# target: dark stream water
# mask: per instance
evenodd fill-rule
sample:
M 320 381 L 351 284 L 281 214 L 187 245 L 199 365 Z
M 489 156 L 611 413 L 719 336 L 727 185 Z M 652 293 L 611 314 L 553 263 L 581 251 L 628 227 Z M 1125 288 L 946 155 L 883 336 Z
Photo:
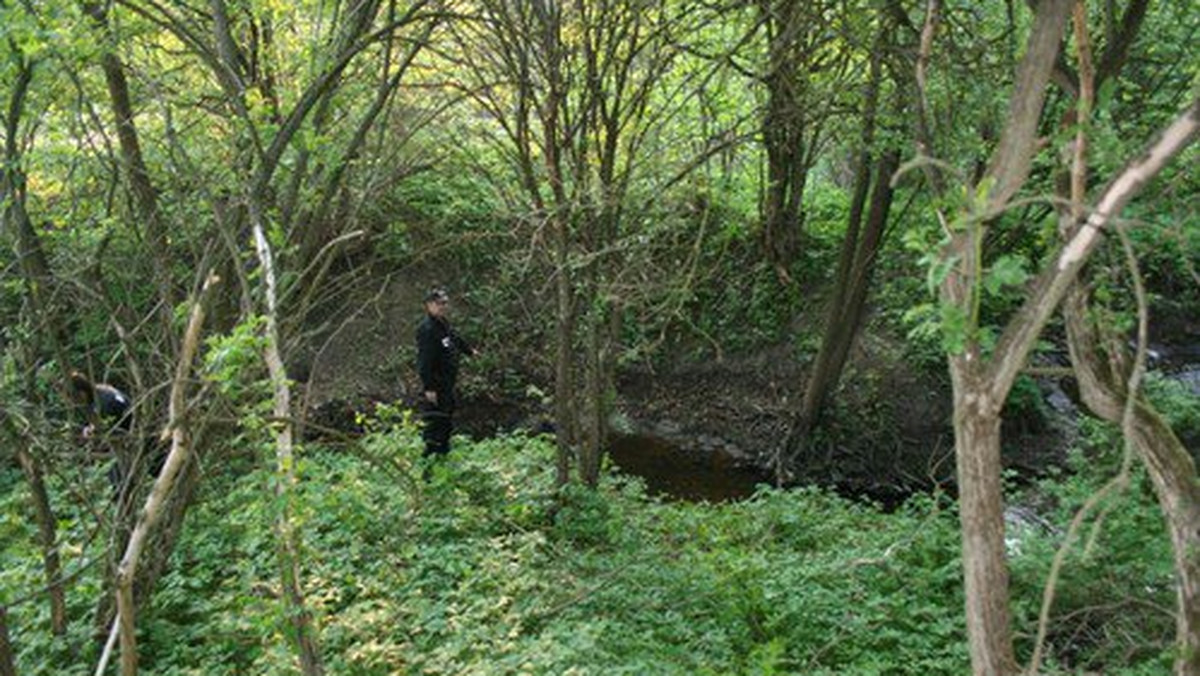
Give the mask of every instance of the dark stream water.
M 702 502 L 726 502 L 749 498 L 754 492 L 757 485 L 772 482 L 769 475 L 755 468 L 740 466 L 728 455 L 715 452 L 702 452 L 682 447 L 661 438 L 645 435 L 631 435 L 614 438 L 607 453 L 620 471 L 643 479 L 650 494 L 666 498 Z
M 751 497 L 759 484 L 773 484 L 773 477 L 760 469 L 746 466 L 725 453 L 682 446 L 675 441 L 647 434 L 620 435 L 613 439 L 608 450 L 609 457 L 622 473 L 639 477 L 645 481 L 649 493 L 667 499 L 714 503 L 742 500 Z M 888 487 L 831 484 L 831 488 L 848 498 L 869 500 L 887 507 L 894 507 L 902 502 L 914 488 Z M 1164 370 L 1168 378 L 1182 383 L 1195 394 L 1200 395 L 1200 368 L 1193 359 Z M 1080 411 L 1056 384 L 1048 396 L 1050 406 L 1059 414 L 1074 419 Z

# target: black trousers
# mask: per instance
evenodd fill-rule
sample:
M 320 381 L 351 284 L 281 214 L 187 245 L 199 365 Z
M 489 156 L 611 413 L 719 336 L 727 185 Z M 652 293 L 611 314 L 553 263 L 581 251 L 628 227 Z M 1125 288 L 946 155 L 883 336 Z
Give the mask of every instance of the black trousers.
M 424 456 L 427 457 L 447 454 L 450 450 L 450 440 L 453 430 L 452 415 L 454 407 L 436 405 L 426 402 L 422 402 L 421 412 L 423 424 L 422 435 L 425 445 Z

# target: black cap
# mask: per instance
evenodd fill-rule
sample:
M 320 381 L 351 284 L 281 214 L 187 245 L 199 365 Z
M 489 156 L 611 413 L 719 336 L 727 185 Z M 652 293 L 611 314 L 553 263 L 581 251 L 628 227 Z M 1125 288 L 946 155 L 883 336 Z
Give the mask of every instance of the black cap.
M 440 287 L 436 287 L 429 290 L 424 297 L 424 303 L 428 303 L 436 301 L 449 301 L 449 295 L 447 291 Z

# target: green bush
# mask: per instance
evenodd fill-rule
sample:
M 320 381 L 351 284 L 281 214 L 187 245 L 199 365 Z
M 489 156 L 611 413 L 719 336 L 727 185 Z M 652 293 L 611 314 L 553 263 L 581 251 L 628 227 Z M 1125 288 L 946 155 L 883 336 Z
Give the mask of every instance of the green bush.
M 302 449 L 295 518 L 302 534 L 305 596 L 316 617 L 329 674 L 962 674 L 969 669 L 962 609 L 958 526 L 952 503 L 940 496 L 917 496 L 890 514 L 816 489 L 784 491 L 765 488 L 748 501 L 711 506 L 647 498 L 640 481 L 606 473 L 598 490 L 554 487 L 554 446 L 547 438 L 503 437 L 476 442 L 458 438 L 454 454 L 437 462 L 424 480 L 420 436 L 401 411 L 367 423 L 369 433 L 354 449 Z M 212 468 L 152 605 L 138 621 L 143 673 L 160 675 L 289 674 L 296 670 L 279 589 L 269 469 L 224 473 Z M 1063 577 L 1050 639 L 1055 668 L 1088 668 L 1114 673 L 1149 673 L 1167 663 L 1172 619 L 1153 607 L 1170 607 L 1170 559 L 1152 500 L 1140 480 L 1107 515 L 1094 555 L 1074 559 Z M 35 535 L 23 519 L 23 484 L 11 472 L 0 475 L 5 595 L 37 584 Z M 95 656 L 89 649 L 73 654 L 48 638 L 39 606 L 28 605 L 12 615 L 22 674 L 86 673 Z M 1034 538 L 1012 557 L 1015 624 L 1026 657 L 1044 577 L 1057 540 L 1051 532 Z M 1105 474 L 1086 470 L 1107 465 L 1080 459 L 1079 473 L 1045 486 L 1060 525 Z M 75 646 L 86 645 L 87 609 L 99 591 L 90 580 L 72 588 Z M 64 521 L 68 542 L 82 534 L 81 519 Z M 1089 443 L 1109 441 L 1110 430 L 1088 430 Z M 1109 451 L 1088 444 L 1079 456 Z
M 1128 488 L 1108 496 L 1089 515 L 1070 549 L 1056 587 L 1046 640 L 1048 652 L 1073 669 L 1126 673 L 1169 673 L 1175 628 L 1172 555 L 1169 539 L 1150 481 L 1136 464 Z M 1051 508 L 1048 517 L 1051 529 L 1034 532 L 1022 546 L 1022 555 L 1013 558 L 1013 593 L 1018 624 L 1032 628 L 1018 643 L 1028 656 L 1052 558 L 1065 541 L 1069 525 L 1084 504 L 1118 473 L 1124 449 L 1119 431 L 1109 424 L 1085 418 L 1080 428 L 1080 441 L 1069 457 L 1067 470 L 1038 483 L 1034 492 L 1040 502 Z

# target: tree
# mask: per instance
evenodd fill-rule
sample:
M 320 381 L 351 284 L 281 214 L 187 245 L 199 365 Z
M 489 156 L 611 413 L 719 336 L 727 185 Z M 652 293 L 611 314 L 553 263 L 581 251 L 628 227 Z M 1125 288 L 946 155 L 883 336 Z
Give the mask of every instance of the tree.
M 218 281 L 214 277 L 207 280 L 198 297 L 194 302 L 181 344 L 181 357 L 171 389 L 168 429 L 171 441 L 170 451 L 131 533 L 116 574 L 117 617 L 116 624 L 121 646 L 120 659 L 122 676 L 136 676 L 138 669 L 136 630 L 137 607 L 134 596 L 134 581 L 142 552 L 172 493 L 176 479 L 188 464 L 193 451 L 186 399 L 186 391 L 193 361 L 198 351 L 204 319 L 204 302 L 209 288 Z M 103 674 L 108 653 L 107 647 L 98 672 Z
M 798 254 L 804 228 L 803 197 L 810 170 L 820 156 L 826 117 L 833 114 L 829 101 L 836 100 L 835 92 L 839 84 L 837 73 L 847 69 L 847 51 L 841 44 L 835 24 L 850 18 L 851 10 L 837 8 L 824 0 L 756 0 L 761 22 L 766 38 L 766 66 L 761 77 L 766 89 L 766 101 L 762 119 L 762 136 L 767 168 L 763 189 L 762 238 L 765 257 L 787 278 L 786 265 Z
M 27 208 L 28 190 L 25 150 L 37 127 L 28 121 L 26 109 L 34 82 L 35 70 L 43 66 L 41 58 L 27 54 L 28 48 L 43 48 L 46 34 L 38 16 L 27 8 L 4 9 L 1 14 L 9 31 L 4 44 L 5 74 L 13 77 L 3 116 L 3 153 L 0 158 L 0 232 L 12 233 L 17 257 L 34 323 L 57 359 L 59 369 L 58 390 L 64 401 L 71 400 L 66 379 L 71 367 L 64 346 L 65 342 L 61 311 L 53 300 L 57 281 Z M 33 498 L 33 511 L 41 539 L 45 576 L 51 610 L 52 631 L 58 636 L 66 632 L 66 605 L 57 540 L 55 516 L 45 484 L 43 463 L 11 418 L 12 413 L 5 412 L 5 431 L 16 440 L 17 458 L 30 485 Z
M 1142 366 L 1127 353 L 1122 337 L 1103 327 L 1092 311 L 1087 271 L 1069 286 L 1062 306 L 1069 352 L 1083 401 L 1094 414 L 1121 427 L 1125 436 L 1145 464 L 1161 505 L 1173 546 L 1177 579 L 1177 654 L 1175 668 L 1177 674 L 1200 674 L 1200 480 L 1192 457 L 1166 421 L 1138 389 Z M 1110 24 L 1118 26 L 1096 64 L 1093 59 L 1086 7 L 1081 3 L 1075 4 L 1073 26 L 1078 68 L 1071 72 L 1065 64 L 1058 67 L 1076 100 L 1073 114 L 1067 117 L 1076 127 L 1069 150 L 1071 165 L 1067 179 L 1061 181 L 1060 233 L 1068 234 L 1089 218 L 1087 203 L 1090 138 L 1097 88 L 1118 76 L 1145 17 L 1148 2 L 1136 0 L 1128 6 L 1119 21 L 1110 17 Z M 1143 319 L 1139 340 L 1141 353 L 1145 350 L 1146 335 Z M 1117 223 L 1122 242 L 1129 249 L 1124 225 Z M 1031 669 L 1039 668 L 1036 654 Z
M 778 472 L 783 472 L 782 462 L 794 462 L 807 440 L 843 370 L 863 317 L 877 255 L 881 249 L 888 224 L 894 189 L 892 177 L 900 165 L 900 150 L 891 139 L 877 141 L 877 130 L 880 117 L 903 107 L 903 80 L 892 75 L 897 82 L 889 89 L 883 78 L 884 62 L 892 57 L 895 47 L 891 36 L 898 30 L 896 16 L 903 16 L 902 9 L 894 2 L 874 20 L 877 33 L 869 57 L 869 73 L 863 87 L 860 134 L 855 151 L 855 174 L 846 230 L 831 287 L 832 296 L 827 307 L 823 335 L 798 407 L 792 416 Z M 887 96 L 893 100 L 886 111 L 881 111 L 881 98 Z
M 1098 196 L 1087 220 L 1073 229 L 1066 242 L 1029 285 L 1024 302 L 993 343 L 977 313 L 987 277 L 1007 272 L 1001 268 L 986 269 L 981 249 L 987 229 L 1001 217 L 1028 179 L 1037 147 L 1037 132 L 1049 83 L 1073 4 L 1070 0 L 1050 0 L 1039 2 L 1008 104 L 1007 123 L 979 181 L 966 187 L 967 202 L 952 215 L 938 215 L 948 236 L 940 255 L 939 286 L 954 398 L 954 421 L 968 627 L 973 668 L 977 674 L 1015 673 L 1008 602 L 1008 574 L 1005 559 L 1000 453 L 1000 410 L 1037 337 L 1098 241 L 1097 233 L 1112 221 L 1138 190 L 1190 142 L 1200 127 L 1200 101 L 1194 102 L 1145 152 L 1121 170 Z M 935 17 L 940 3 L 933 1 L 927 16 Z
M 186 48 L 188 69 L 182 73 L 219 104 L 215 109 L 188 109 L 178 100 L 163 101 L 167 108 L 195 120 L 207 116 L 216 122 L 205 147 L 192 137 L 186 146 L 167 128 L 165 151 L 194 182 L 188 196 L 211 210 L 215 241 L 224 245 L 227 262 L 222 266 L 242 295 L 236 309 L 217 307 L 218 332 L 246 322 L 263 330 L 263 358 L 271 383 L 274 422 L 269 423 L 276 450 L 277 498 L 284 506 L 276 523 L 286 612 L 305 673 L 315 674 L 323 671 L 312 622 L 301 592 L 299 532 L 287 507 L 295 480 L 294 434 L 290 384 L 286 373 L 290 330 L 301 328 L 331 250 L 347 238 L 330 206 L 348 193 L 347 179 L 368 137 L 394 96 L 415 54 L 423 47 L 438 17 L 424 11 L 432 4 L 421 0 L 402 7 L 397 3 L 363 2 L 336 12 L 331 23 L 307 24 L 306 8 L 296 8 L 298 25 L 313 29 L 307 41 L 284 37 L 276 30 L 277 8 L 253 5 L 233 5 L 214 0 L 205 12 L 190 13 L 154 3 L 129 2 L 124 7 L 148 24 L 172 36 Z M 366 91 L 365 111 L 348 132 L 332 123 L 345 95 Z M 376 87 L 357 88 L 359 82 L 373 76 L 371 64 L 380 66 Z M 334 137 L 344 142 L 335 152 L 313 153 Z M 258 261 L 259 275 L 252 278 L 243 263 L 248 257 Z M 291 243 L 288 255 L 276 255 L 279 243 Z M 285 323 L 281 310 L 285 303 L 294 309 Z M 251 256 L 244 250 L 246 236 L 252 240 Z M 308 67 L 293 68 L 289 57 Z
M 455 26 L 459 50 L 452 56 L 469 76 L 459 83 L 496 126 L 501 150 L 523 194 L 523 216 L 536 225 L 535 238 L 550 267 L 555 299 L 555 411 L 557 422 L 559 484 L 568 483 L 576 456 L 581 480 L 592 487 L 597 483 L 606 431 L 622 299 L 615 287 L 632 227 L 626 220 L 637 181 L 645 179 L 640 160 L 669 107 L 679 103 L 660 89 L 681 51 L 676 33 L 687 28 L 686 11 L 669 2 L 638 3 L 614 0 L 592 3 L 505 2 L 481 1 L 475 19 Z

